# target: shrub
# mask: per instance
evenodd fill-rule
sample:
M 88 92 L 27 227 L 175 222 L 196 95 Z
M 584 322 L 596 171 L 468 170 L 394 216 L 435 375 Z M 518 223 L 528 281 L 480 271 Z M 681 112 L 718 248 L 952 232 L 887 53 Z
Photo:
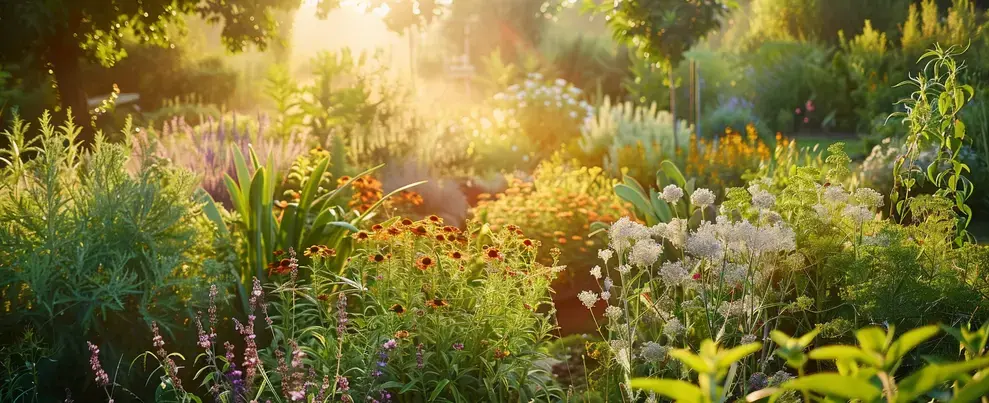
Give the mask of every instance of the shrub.
M 743 184 L 742 178 L 745 173 L 757 171 L 761 163 L 771 160 L 773 155 L 768 145 L 763 142 L 759 136 L 754 125 L 750 123 L 746 126 L 744 134 L 726 127 L 724 134 L 709 140 L 692 136 L 683 167 L 687 177 L 696 178 L 696 186 L 710 187 L 716 191 Z M 777 135 L 777 142 L 782 141 L 782 136 Z
M 247 348 L 237 355 L 234 345 L 226 341 L 226 354 L 220 354 L 216 333 L 217 317 L 196 318 L 202 352 L 196 360 L 204 380 L 202 390 L 180 382 L 181 356 L 167 351 L 163 337 L 155 337 L 155 350 L 145 354 L 160 362 L 162 395 L 189 402 L 209 393 L 237 401 L 268 398 L 301 401 L 425 400 L 430 399 L 507 401 L 562 398 L 562 394 L 544 371 L 536 369 L 536 362 L 545 357 L 543 346 L 553 328 L 553 311 L 544 310 L 549 303 L 549 284 L 560 269 L 536 263 L 536 247 L 511 229 L 491 230 L 488 226 L 471 223 L 466 231 L 443 225 L 437 216 L 417 222 L 395 218 L 354 235 L 356 250 L 347 258 L 324 246 L 310 246 L 304 253 L 313 258 L 310 280 L 300 277 L 298 263 L 291 252 L 280 282 L 265 293 L 259 281 L 254 280 L 247 322 L 233 321 Z M 267 348 L 259 346 L 257 335 L 271 333 L 272 342 Z M 341 259 L 349 260 L 341 277 L 335 270 Z
M 519 122 L 522 132 L 529 140 L 537 153 L 544 153 L 559 149 L 561 145 L 569 144 L 579 137 L 581 125 L 589 116 L 593 116 L 593 107 L 581 98 L 582 91 L 560 78 L 552 81 L 546 80 L 540 73 L 531 73 L 521 85 L 513 85 L 493 96 L 491 106 L 496 109 L 502 111 Z
M 225 295 L 232 263 L 230 247 L 212 239 L 215 229 L 194 201 L 195 183 L 193 174 L 152 156 L 134 158 L 127 146 L 107 143 L 100 135 L 91 151 L 80 152 L 75 139 L 80 129 L 70 122 L 55 129 L 46 113 L 39 121 L 39 135 L 34 142 L 23 141 L 30 126 L 19 119 L 3 134 L 19 148 L 6 150 L 6 159 L 12 163 L 3 169 L 3 184 L 0 190 L 0 270 L 5 308 L 0 315 L 4 324 L 3 340 L 9 340 L 26 331 L 59 348 L 44 361 L 40 371 L 54 371 L 46 363 L 53 359 L 59 374 L 73 377 L 84 366 L 83 340 L 98 335 L 115 355 L 137 351 L 133 336 L 143 334 L 152 321 L 156 320 L 166 332 L 180 331 L 183 327 L 175 315 L 205 305 L 204 284 L 218 281 Z M 51 385 L 34 383 L 29 396 L 53 398 Z M 133 174 L 126 167 L 132 160 L 139 166 Z M 37 151 L 37 158 L 27 161 L 25 152 Z M 59 380 L 55 375 L 44 382 Z
M 509 176 L 507 190 L 494 196 L 484 194 L 472 214 L 497 230 L 515 222 L 522 222 L 520 229 L 538 242 L 543 264 L 550 264 L 550 252 L 554 247 L 561 250 L 560 263 L 584 268 L 596 255 L 597 248 L 602 244 L 590 235 L 592 222 L 611 222 L 628 212 L 627 208 L 612 191 L 615 181 L 605 176 L 600 168 L 581 167 L 576 161 L 566 162 L 559 154 L 539 165 L 531 180 L 521 177 Z
M 613 105 L 607 97 L 604 102 L 598 109 L 597 114 L 586 120 L 581 128 L 582 137 L 578 140 L 583 159 L 590 164 L 602 166 L 608 173 L 615 177 L 625 174 L 642 181 L 653 176 L 659 168 L 659 162 L 674 155 L 674 144 L 685 145 L 693 128 L 683 121 L 678 122 L 677 141 L 673 139 L 673 121 L 669 112 L 657 110 L 655 102 L 648 108 L 627 102 Z

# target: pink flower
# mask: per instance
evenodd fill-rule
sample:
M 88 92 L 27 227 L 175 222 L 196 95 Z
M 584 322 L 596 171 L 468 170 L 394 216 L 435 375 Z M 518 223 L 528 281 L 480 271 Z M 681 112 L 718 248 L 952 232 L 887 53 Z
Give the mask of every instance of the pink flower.
M 809 112 L 813 112 L 815 109 L 814 104 L 812 100 L 808 100 L 805 105 L 806 110 Z
M 801 110 L 800 108 L 796 108 L 795 110 L 795 114 L 801 114 Z
M 804 123 L 809 123 L 809 118 L 805 117 L 803 120 Z

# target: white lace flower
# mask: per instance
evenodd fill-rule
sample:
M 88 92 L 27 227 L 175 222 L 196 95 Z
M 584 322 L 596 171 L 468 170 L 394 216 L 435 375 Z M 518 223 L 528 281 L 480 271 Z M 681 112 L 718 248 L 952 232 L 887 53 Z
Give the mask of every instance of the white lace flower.
M 661 267 L 658 274 L 665 284 L 669 286 L 676 286 L 684 284 L 690 280 L 690 275 L 688 270 L 684 266 L 683 261 L 676 261 L 674 262 L 666 262 Z
M 673 204 L 677 203 L 683 196 L 684 194 L 683 190 L 679 187 L 672 184 L 665 187 L 659 197 L 668 203 Z
M 610 277 L 606 277 L 603 283 L 603 287 L 604 291 L 610 291 L 613 285 L 613 281 Z
M 833 204 L 841 204 L 846 203 L 849 197 L 848 193 L 844 189 L 842 185 L 838 184 L 839 185 L 832 185 L 828 187 L 824 190 L 823 197 L 826 202 Z
M 612 225 L 609 230 L 610 244 L 611 248 L 620 254 L 625 252 L 628 248 L 632 246 L 633 242 L 642 239 L 650 238 L 651 233 L 648 227 L 633 221 L 626 217 L 622 217 Z
M 759 189 L 759 190 L 752 194 L 752 204 L 756 207 L 762 209 L 770 209 L 774 206 L 776 201 L 776 197 L 767 191 Z
M 598 295 L 594 292 L 585 290 L 579 293 L 578 297 L 582 304 L 589 309 L 593 309 L 595 304 L 598 299 Z
M 734 263 L 727 263 L 722 270 L 722 278 L 725 284 L 731 287 L 739 286 L 745 282 L 748 272 L 747 267 L 743 265 Z
M 868 208 L 881 208 L 884 204 L 884 197 L 878 192 L 870 188 L 860 188 L 855 191 L 853 198 L 856 202 Z
M 636 242 L 629 256 L 629 261 L 633 264 L 639 267 L 647 267 L 651 266 L 657 261 L 663 250 L 662 245 L 650 239 L 644 239 Z
M 614 252 L 610 249 L 602 249 L 598 251 L 598 257 L 603 261 L 606 263 L 613 257 Z
M 612 320 L 618 320 L 623 316 L 623 311 L 619 306 L 609 305 L 605 310 L 604 315 L 608 318 Z
M 705 222 L 692 234 L 687 238 L 686 245 L 686 252 L 696 257 L 712 259 L 717 260 L 721 259 L 724 251 L 722 242 L 717 237 L 715 225 Z
M 624 265 L 619 265 L 616 269 L 621 275 L 625 275 L 629 274 L 631 270 L 631 266 L 626 264 L 622 264 Z
M 714 193 L 707 189 L 703 188 L 694 191 L 691 195 L 691 204 L 703 208 L 714 204 L 716 198 Z
M 661 345 L 661 344 L 649 341 L 644 343 L 640 351 L 640 357 L 647 362 L 652 363 L 658 363 L 665 360 L 669 351 L 669 347 Z
M 740 344 L 748 344 L 753 343 L 757 341 L 757 336 L 756 336 L 752 334 L 747 334 L 743 336 L 742 335 L 740 342 Z
M 875 218 L 875 214 L 869 209 L 861 206 L 849 205 L 843 210 L 842 215 L 848 217 L 853 222 L 858 225 L 860 225 Z
M 611 295 L 609 291 L 603 291 L 600 296 L 600 299 L 603 301 L 609 301 Z
M 602 277 L 601 267 L 599 266 L 595 266 L 590 270 L 590 274 L 596 279 L 600 280 Z
M 678 318 L 674 317 L 669 320 L 664 326 L 662 331 L 664 335 L 673 338 L 680 336 L 684 333 L 685 328 L 682 324 Z

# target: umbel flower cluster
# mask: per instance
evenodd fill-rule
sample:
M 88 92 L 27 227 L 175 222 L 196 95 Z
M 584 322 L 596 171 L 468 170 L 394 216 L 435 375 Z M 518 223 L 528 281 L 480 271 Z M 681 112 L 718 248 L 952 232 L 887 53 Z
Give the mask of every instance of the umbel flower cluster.
M 762 338 L 765 324 L 769 320 L 766 308 L 778 298 L 778 291 L 771 282 L 776 273 L 785 273 L 802 264 L 801 256 L 793 253 L 796 247 L 795 233 L 774 210 L 776 196 L 758 186 L 753 186 L 748 191 L 752 205 L 760 211 L 754 219 L 732 218 L 726 210 L 714 218 L 702 219 L 704 208 L 716 203 L 714 193 L 706 189 L 695 190 L 689 197 L 697 209 L 693 218 L 675 217 L 667 222 L 648 227 L 627 217 L 621 218 L 610 227 L 608 248 L 599 250 L 600 264 L 591 269 L 591 275 L 598 280 L 598 290 L 585 290 L 578 297 L 589 310 L 604 304 L 604 323 L 600 323 L 601 337 L 608 341 L 609 365 L 617 368 L 626 381 L 633 376 L 655 376 L 674 368 L 667 368 L 666 353 L 671 349 L 689 346 L 692 341 L 709 337 L 749 342 Z M 684 190 L 674 184 L 663 189 L 659 197 L 673 206 L 686 196 Z M 634 393 L 624 384 L 623 392 Z M 648 368 L 643 374 L 636 368 Z

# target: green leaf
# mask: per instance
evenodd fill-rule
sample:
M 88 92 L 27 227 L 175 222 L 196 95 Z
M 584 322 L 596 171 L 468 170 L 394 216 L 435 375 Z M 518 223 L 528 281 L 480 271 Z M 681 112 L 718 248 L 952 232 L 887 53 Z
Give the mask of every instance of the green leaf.
M 910 330 L 904 334 L 891 344 L 886 354 L 886 359 L 887 363 L 892 363 L 899 360 L 910 351 L 925 341 L 936 335 L 940 331 L 936 325 L 931 325 Z
M 716 369 L 712 367 L 704 360 L 700 357 L 685 349 L 675 349 L 669 353 L 670 356 L 677 359 L 695 371 L 701 373 L 706 373 L 711 372 Z
M 985 376 L 978 380 L 970 382 L 960 389 L 951 401 L 954 402 L 977 402 L 981 398 L 989 395 L 989 376 Z
M 960 376 L 989 366 L 989 357 L 948 364 L 931 364 L 912 374 L 898 383 L 898 387 L 897 402 L 910 402 L 926 393 L 950 380 L 956 379 Z
M 840 345 L 833 345 L 816 348 L 808 353 L 809 357 L 816 360 L 846 360 L 857 361 L 875 365 L 879 364 L 877 359 L 866 352 L 854 346 Z
M 964 124 L 961 120 L 957 120 L 955 121 L 954 130 L 954 134 L 955 138 L 960 139 L 964 139 L 965 137 L 966 132 L 966 128 Z
M 329 158 L 323 158 L 317 165 L 316 167 L 309 177 L 300 197 L 299 203 L 301 211 L 308 211 L 314 198 L 320 182 L 329 164 Z
M 631 380 L 631 387 L 635 389 L 642 389 L 654 392 L 659 395 L 668 397 L 678 402 L 699 402 L 703 399 L 703 395 L 701 391 L 697 386 L 681 380 L 642 378 L 635 378 Z
M 781 387 L 788 390 L 808 390 L 813 392 L 831 397 L 838 397 L 848 399 L 858 399 L 870 401 L 878 397 L 883 392 L 866 380 L 860 378 L 832 373 L 820 373 L 797 378 L 784 383 Z
M 444 380 L 440 381 L 430 394 L 428 401 L 434 401 L 439 395 L 449 382 L 448 378 Z
M 726 351 L 720 352 L 717 363 L 719 368 L 725 368 L 749 355 L 761 350 L 762 345 L 761 343 L 754 342 L 736 347 Z
M 648 223 L 649 219 L 654 219 L 658 220 L 652 210 L 650 205 L 642 193 L 637 192 L 633 187 L 625 184 L 617 184 L 614 188 L 616 195 L 626 201 L 632 204 Z
M 213 198 L 208 193 L 202 192 L 201 199 L 204 204 L 202 209 L 205 216 L 216 225 L 218 232 L 225 238 L 229 236 L 229 232 L 225 223 L 222 218 L 220 211 Z
M 674 182 L 678 186 L 681 188 L 686 188 L 686 182 L 685 178 L 681 172 L 673 162 L 669 160 L 664 160 L 661 164 L 662 169 L 667 178 Z
M 856 332 L 856 337 L 862 349 L 871 352 L 879 352 L 883 351 L 886 343 L 887 335 L 880 327 L 871 326 L 871 327 L 862 328 Z

